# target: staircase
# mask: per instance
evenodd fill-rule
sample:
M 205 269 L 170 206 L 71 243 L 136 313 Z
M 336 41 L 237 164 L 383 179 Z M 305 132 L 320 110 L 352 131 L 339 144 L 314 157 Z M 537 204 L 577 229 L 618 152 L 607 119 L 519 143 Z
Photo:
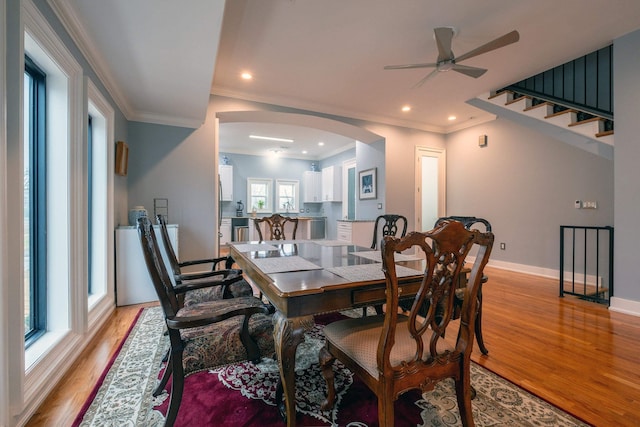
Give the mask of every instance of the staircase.
M 614 142 L 613 120 L 586 112 L 506 89 L 497 92 L 487 93 L 469 101 L 468 103 L 498 116 L 503 116 L 511 120 L 533 128 L 549 136 L 608 159 L 613 160 Z

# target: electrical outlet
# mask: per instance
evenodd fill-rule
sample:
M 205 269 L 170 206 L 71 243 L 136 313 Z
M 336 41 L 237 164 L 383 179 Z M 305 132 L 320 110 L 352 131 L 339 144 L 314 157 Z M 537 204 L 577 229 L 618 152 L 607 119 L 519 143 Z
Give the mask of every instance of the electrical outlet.
M 506 250 L 506 243 L 502 242 L 500 244 L 500 249 L 502 250 Z

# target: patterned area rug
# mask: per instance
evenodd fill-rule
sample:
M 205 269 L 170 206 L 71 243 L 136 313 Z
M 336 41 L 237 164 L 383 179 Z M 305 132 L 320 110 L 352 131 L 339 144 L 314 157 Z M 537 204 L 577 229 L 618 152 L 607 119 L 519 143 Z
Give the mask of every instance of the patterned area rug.
M 76 419 L 75 426 L 162 426 L 168 403 L 167 392 L 154 399 L 151 393 L 157 381 L 162 358 L 168 346 L 167 337 L 163 335 L 164 323 L 160 308 L 154 307 L 143 311 L 102 382 L 96 386 L 96 392 Z M 199 372 L 186 378 L 184 395 L 176 426 L 284 426 L 275 406 L 275 393 L 278 377 L 277 362 L 265 358 L 260 364 L 254 364 L 247 362 L 221 367 L 211 371 Z M 306 336 L 305 342 L 298 348 L 296 363 L 297 422 L 302 426 L 337 426 L 364 427 L 378 425 L 376 397 L 348 370 L 341 365 L 336 376 L 336 390 L 338 394 L 335 408 L 330 411 L 320 411 L 319 406 L 324 397 L 325 385 L 318 366 L 317 353 L 323 343 L 322 324 L 328 321 L 327 317 L 318 319 L 318 324 Z M 472 362 L 472 382 L 478 394 L 472 405 L 476 426 L 585 426 L 585 424 Z M 406 393 L 396 403 L 396 426 L 461 426 L 452 381 L 443 381 L 433 391 L 420 395 L 418 391 Z

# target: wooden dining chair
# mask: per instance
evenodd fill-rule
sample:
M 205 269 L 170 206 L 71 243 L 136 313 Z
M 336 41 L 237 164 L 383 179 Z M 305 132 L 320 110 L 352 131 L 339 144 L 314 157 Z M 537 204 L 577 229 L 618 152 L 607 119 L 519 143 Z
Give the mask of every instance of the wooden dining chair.
M 488 275 L 483 275 L 480 288 L 478 291 L 478 299 L 477 312 L 475 324 L 475 335 L 480 351 L 486 356 L 489 352 L 485 344 L 482 331 L 482 287 L 488 280 Z M 434 226 L 439 225 L 442 221 L 451 220 L 460 221 L 467 229 L 471 229 L 475 227 L 479 224 L 484 228 L 484 231 L 491 232 L 492 230 L 490 222 L 486 219 L 473 216 L 450 216 L 438 218 Z M 459 317 L 459 312 L 462 306 L 464 295 L 463 289 L 466 285 L 466 273 L 463 273 L 460 277 L 459 287 L 456 291 L 456 298 L 455 303 L 456 309 L 454 313 L 454 318 Z
M 176 297 L 176 292 L 182 292 L 173 286 L 161 256 L 159 247 L 150 221 L 145 217 L 138 220 L 138 231 L 146 266 L 163 311 L 170 342 L 169 357 L 161 381 L 153 393 L 154 397 L 160 395 L 171 377 L 172 379 L 169 406 L 165 421 L 165 426 L 172 426 L 178 414 L 184 387 L 184 378 L 190 374 L 222 365 L 246 360 L 257 361 L 263 356 L 273 357 L 275 353 L 272 318 L 267 307 L 257 298 L 252 296 L 212 301 L 181 307 Z
M 474 319 L 476 314 L 477 296 L 484 268 L 488 261 L 494 240 L 493 234 L 466 230 L 460 222 L 446 221 L 429 232 L 412 232 L 403 238 L 385 237 L 382 243 L 383 269 L 386 280 L 386 312 L 381 315 L 335 321 L 324 328 L 326 343 L 320 350 L 319 360 L 323 375 L 327 383 L 327 398 L 322 405 L 323 411 L 331 408 L 336 400 L 332 365 L 336 358 L 359 377 L 377 396 L 379 426 L 394 426 L 394 402 L 399 395 L 411 389 L 432 390 L 438 382 L 447 378 L 453 378 L 458 406 L 463 426 L 474 426 L 471 403 L 470 360 L 474 339 Z M 415 271 L 421 275 L 419 289 L 413 300 L 413 305 L 408 315 L 398 314 L 399 299 L 407 279 L 398 277 L 394 260 L 394 253 L 417 247 L 417 253 L 422 254 L 424 270 Z M 471 272 L 459 320 L 453 320 L 454 301 L 458 278 L 471 247 L 478 248 Z M 429 307 L 424 317 L 418 312 L 425 304 Z
M 404 237 L 406 234 L 408 221 L 405 216 L 394 214 L 385 214 L 377 217 L 374 224 L 373 239 L 371 249 L 377 249 L 380 240 L 386 236 Z M 400 230 L 398 222 L 402 227 Z
M 261 227 L 261 224 L 265 223 L 265 234 L 266 232 L 269 240 L 287 240 L 285 232 L 285 224 L 290 223 L 294 226 L 290 235 L 289 234 L 289 239 L 295 240 L 298 224 L 298 218 L 289 217 L 278 214 L 274 214 L 268 217 L 258 218 L 254 219 L 254 224 L 257 231 L 260 241 L 265 241 Z
M 252 296 L 254 291 L 251 286 L 242 276 L 242 270 L 231 268 L 234 262 L 231 257 L 223 257 L 185 261 L 179 262 L 168 234 L 166 219 L 161 215 L 157 215 L 157 221 L 159 225 L 161 238 L 173 276 L 176 287 L 189 286 L 191 290 L 182 294 L 180 299 L 181 305 L 187 306 L 201 302 L 235 297 Z M 196 272 L 183 272 L 183 268 L 199 265 L 208 265 L 210 269 Z

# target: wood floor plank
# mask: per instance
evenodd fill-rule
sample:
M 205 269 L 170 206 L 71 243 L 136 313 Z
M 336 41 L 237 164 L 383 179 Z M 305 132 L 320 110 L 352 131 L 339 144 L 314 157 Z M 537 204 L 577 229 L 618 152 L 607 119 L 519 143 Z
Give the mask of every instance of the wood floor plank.
M 570 295 L 559 299 L 557 280 L 549 279 L 487 267 L 488 282 L 483 288 L 483 334 L 489 354 L 484 357 L 476 347 L 472 356 L 474 361 L 549 402 L 596 426 L 640 426 L 640 318 L 610 311 L 603 305 L 581 300 Z M 46 400 L 27 425 L 31 427 L 59 425 L 69 425 L 76 416 L 138 310 L 139 306 L 120 307 L 80 357 L 80 361 L 59 386 Z

